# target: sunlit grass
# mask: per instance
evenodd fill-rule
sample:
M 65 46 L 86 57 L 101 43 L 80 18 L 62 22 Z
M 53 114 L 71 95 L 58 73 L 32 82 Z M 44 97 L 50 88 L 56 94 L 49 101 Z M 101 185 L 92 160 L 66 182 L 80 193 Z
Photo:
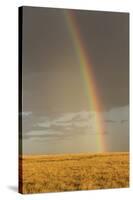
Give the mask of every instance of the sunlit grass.
M 24 156 L 20 158 L 20 169 L 23 173 L 20 173 L 20 192 L 25 193 L 52 192 L 67 191 L 80 190 L 101 189 L 110 188 L 114 188 L 129 187 L 129 153 L 104 153 L 94 154 L 86 153 L 84 154 L 78 154 L 56 155 L 30 156 Z

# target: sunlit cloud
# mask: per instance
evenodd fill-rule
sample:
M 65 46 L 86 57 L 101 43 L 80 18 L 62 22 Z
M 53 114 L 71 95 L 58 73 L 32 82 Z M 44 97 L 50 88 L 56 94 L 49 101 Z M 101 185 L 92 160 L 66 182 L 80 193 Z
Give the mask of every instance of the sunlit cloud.
M 41 138 L 55 138 L 72 136 L 82 134 L 80 135 L 89 134 L 98 134 L 97 132 L 95 119 L 96 115 L 96 112 L 92 111 L 82 111 L 78 112 L 62 113 L 56 117 L 44 116 L 37 117 L 35 121 L 34 117 L 31 112 L 24 112 L 24 116 L 28 118 L 29 120 L 29 116 L 33 116 L 32 122 L 32 123 L 28 120 L 25 122 L 27 123 L 29 128 L 23 133 L 23 138 L 28 139 L 32 137 L 36 138 L 40 137 Z M 109 134 L 119 132 L 125 129 L 126 130 L 127 129 L 128 121 L 128 106 L 124 106 L 124 107 L 115 108 L 110 110 L 107 112 L 100 113 L 102 117 L 103 115 L 103 119 L 107 130 L 105 132 Z M 33 121 L 34 121 L 36 122 L 34 124 Z M 123 124 L 122 128 L 121 124 Z
M 26 117 L 32 115 L 32 112 L 30 111 L 25 112 L 19 113 L 22 114 L 23 117 Z

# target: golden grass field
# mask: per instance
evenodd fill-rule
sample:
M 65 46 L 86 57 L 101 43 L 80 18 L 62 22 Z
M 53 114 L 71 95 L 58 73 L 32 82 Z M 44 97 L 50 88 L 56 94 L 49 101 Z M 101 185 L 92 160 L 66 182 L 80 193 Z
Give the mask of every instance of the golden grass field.
M 66 191 L 83 190 L 97 189 L 129 187 L 129 154 L 125 152 L 121 153 L 101 153 L 93 154 L 89 153 L 79 154 L 54 155 L 30 156 L 23 156 L 19 158 L 20 163 L 19 167 L 20 173 L 19 172 L 20 177 L 19 188 L 19 192 L 24 193 L 52 192 Z

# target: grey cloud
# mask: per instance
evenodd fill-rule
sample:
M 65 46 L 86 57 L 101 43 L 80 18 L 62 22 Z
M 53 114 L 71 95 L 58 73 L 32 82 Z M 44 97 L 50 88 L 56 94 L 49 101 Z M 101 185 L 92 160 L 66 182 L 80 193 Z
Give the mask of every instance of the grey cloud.
M 129 121 L 128 120 L 121 120 L 121 123 L 125 123 Z
M 45 139 L 65 139 L 63 138 L 67 139 L 69 137 L 77 136 L 83 134 L 81 135 L 88 134 L 88 132 L 83 129 L 78 129 L 74 131 L 72 129 L 68 131 L 67 129 L 67 132 L 64 128 L 63 130 L 58 128 L 54 129 L 42 130 L 37 131 L 39 130 L 34 130 L 23 135 L 23 139 L 34 139 L 34 138 L 38 139 L 36 138 L 40 139 L 38 138 L 42 139 L 40 138 Z
M 116 123 L 118 121 L 112 120 L 105 120 L 105 122 L 110 123 Z
M 32 115 L 32 112 L 30 111 L 22 111 L 24 112 L 20 112 L 19 115 L 23 115 L 21 116 L 26 117 Z
M 96 112 L 80 111 L 81 112 L 76 112 L 64 113 L 57 116 L 37 116 L 30 113 L 29 114 L 27 113 L 23 119 L 23 138 L 27 139 L 32 138 L 54 138 L 65 137 L 65 138 L 71 135 L 72 136 L 82 134 L 97 134 L 97 132 L 95 124 L 95 120 Z M 109 130 L 107 130 L 110 134 L 110 129 L 109 124 L 113 124 L 114 122 L 113 128 L 117 122 L 117 124 L 128 122 L 126 121 L 129 121 L 125 119 L 126 116 L 124 115 L 125 111 L 125 107 L 122 108 L 124 109 L 120 108 L 117 109 L 112 111 L 112 110 L 105 113 L 100 113 L 103 114 L 103 115 L 105 123 L 108 123 L 107 127 Z M 28 133 L 32 131 L 37 134 L 30 134 Z M 106 130 L 105 132 L 102 134 L 107 134 Z M 121 120 L 119 119 L 121 116 Z

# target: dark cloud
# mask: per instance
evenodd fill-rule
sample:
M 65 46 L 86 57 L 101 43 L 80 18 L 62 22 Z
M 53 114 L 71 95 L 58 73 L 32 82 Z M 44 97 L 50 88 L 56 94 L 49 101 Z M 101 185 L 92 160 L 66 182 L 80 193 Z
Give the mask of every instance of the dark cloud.
M 96 149 L 96 135 L 99 134 L 95 118 L 97 114 L 96 106 L 92 106 L 90 102 L 94 100 L 90 94 L 90 86 L 85 79 L 83 75 L 83 69 L 79 57 L 81 46 L 87 61 L 88 59 L 92 65 L 86 64 L 92 71 L 94 79 L 93 83 L 97 89 L 97 101 L 101 109 L 101 115 L 107 126 L 103 134 L 110 139 L 107 141 L 113 150 L 117 150 L 117 145 L 112 144 L 116 136 L 121 137 L 121 140 L 125 142 L 125 136 L 120 136 L 124 133 L 128 141 L 128 135 L 127 124 L 123 123 L 128 119 L 129 91 L 129 13 L 123 13 L 91 11 L 71 10 L 72 15 L 69 22 L 66 17 L 71 12 L 63 9 L 46 8 L 23 7 L 23 11 L 22 66 L 22 82 L 23 112 L 19 114 L 22 115 L 22 133 L 26 148 L 29 149 L 29 143 L 30 139 L 38 140 L 42 141 L 47 140 L 56 140 L 64 139 L 65 146 L 65 139 L 72 137 L 71 143 L 73 144 L 77 138 L 77 147 L 81 145 L 84 150 L 84 144 L 86 144 L 86 149 L 92 150 Z M 31 146 L 39 148 L 40 142 Z M 76 38 L 80 46 L 75 46 Z M 48 149 L 53 147 L 48 147 L 50 143 L 46 143 Z M 119 145 L 122 150 L 123 145 Z M 76 27 L 72 25 L 73 21 Z M 32 152 L 33 149 L 27 150 Z M 124 146 L 128 146 L 128 142 Z M 81 143 L 82 139 L 85 142 Z M 45 144 L 42 148 L 45 149 Z M 73 147 L 70 147 L 75 151 Z M 121 124 L 123 124 L 121 129 Z
M 24 15 L 23 24 L 23 103 L 24 110 L 32 110 L 33 113 L 56 112 L 69 112 L 87 109 L 92 109 L 88 104 L 85 95 L 85 91 L 79 65 L 79 60 L 77 56 L 72 37 L 70 27 L 66 20 L 65 12 L 61 9 L 49 8 L 38 8 L 24 7 L 23 10 Z M 77 32 L 74 33 L 75 35 L 80 33 L 82 45 L 86 52 L 86 56 L 90 58 L 92 63 L 94 76 L 96 80 L 96 84 L 98 88 L 101 100 L 105 110 L 115 107 L 127 105 L 129 101 L 128 95 L 129 91 L 128 87 L 129 83 L 129 30 L 128 13 L 122 13 L 87 11 L 74 10 L 73 13 L 73 19 L 77 27 Z

